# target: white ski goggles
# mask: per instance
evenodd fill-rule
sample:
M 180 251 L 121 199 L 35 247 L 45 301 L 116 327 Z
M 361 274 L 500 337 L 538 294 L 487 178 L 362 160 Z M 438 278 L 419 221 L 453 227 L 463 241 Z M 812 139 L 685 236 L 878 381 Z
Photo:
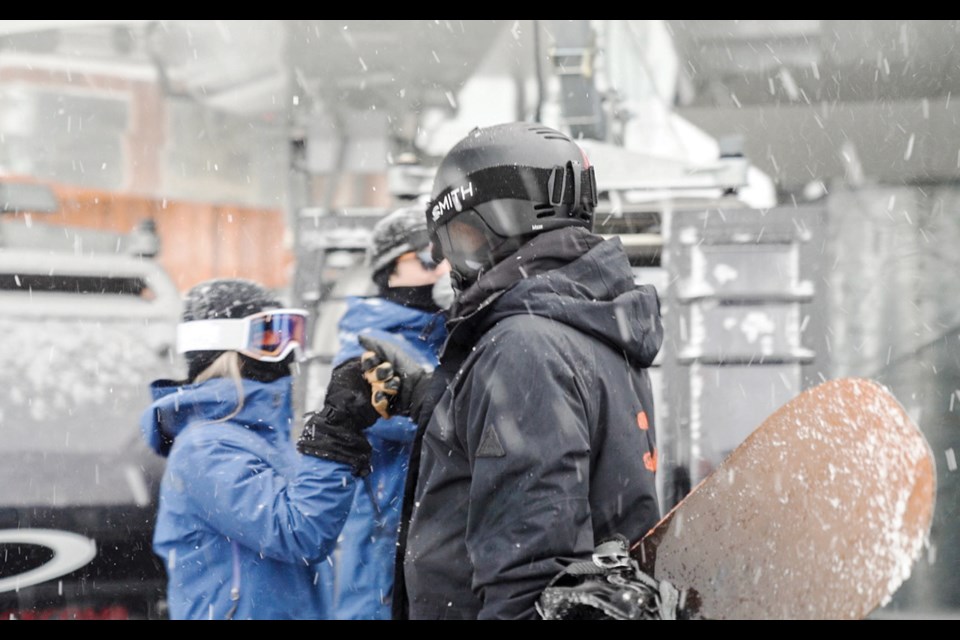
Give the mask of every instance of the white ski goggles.
M 278 362 L 284 359 L 295 349 L 303 349 L 306 341 L 306 323 L 308 312 L 303 309 L 271 309 L 238 319 L 212 319 L 180 323 L 177 327 L 177 352 L 182 353 L 194 351 L 235 351 L 264 362 Z

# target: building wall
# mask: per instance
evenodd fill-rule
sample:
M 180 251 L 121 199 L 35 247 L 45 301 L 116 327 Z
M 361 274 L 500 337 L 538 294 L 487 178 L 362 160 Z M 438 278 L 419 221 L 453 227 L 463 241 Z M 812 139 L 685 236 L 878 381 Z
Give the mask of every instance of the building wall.
M 19 214 L 8 217 L 12 223 L 61 225 L 67 227 L 76 226 L 127 234 L 145 220 L 154 220 L 160 241 L 160 252 L 157 258 L 180 290 L 184 291 L 202 280 L 217 277 L 239 277 L 252 279 L 274 289 L 286 288 L 292 279 L 293 253 L 283 211 L 279 209 L 258 208 L 184 200 L 167 200 L 79 187 L 52 185 L 61 206 L 59 212 L 48 214 Z

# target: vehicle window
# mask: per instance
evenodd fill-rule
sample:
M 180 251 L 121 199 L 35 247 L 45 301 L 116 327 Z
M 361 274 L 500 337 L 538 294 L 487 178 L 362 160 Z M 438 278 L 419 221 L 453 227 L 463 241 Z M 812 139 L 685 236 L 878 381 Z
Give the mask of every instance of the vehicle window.
M 0 313 L 0 417 L 0 451 L 46 451 L 83 452 L 120 450 L 139 435 L 137 424 L 141 410 L 149 404 L 148 385 L 155 378 L 170 376 L 175 370 L 171 345 L 163 341 L 167 330 L 160 321 L 86 318 L 16 318 Z
M 180 365 L 174 350 L 176 311 L 167 307 L 167 296 L 159 300 L 147 277 L 136 272 L 116 276 L 108 272 L 113 265 L 103 268 L 104 273 L 58 274 L 17 273 L 9 266 L 0 273 L 0 434 L 0 453 L 33 452 L 91 453 L 121 451 L 139 438 L 138 421 L 142 409 L 150 404 L 149 385 L 153 379 L 177 377 Z
M 111 277 L 100 275 L 19 274 L 13 273 L 0 273 L 0 291 L 59 292 L 83 294 L 117 294 L 134 296 L 150 300 L 155 298 L 155 293 L 147 286 L 145 279 L 138 277 Z

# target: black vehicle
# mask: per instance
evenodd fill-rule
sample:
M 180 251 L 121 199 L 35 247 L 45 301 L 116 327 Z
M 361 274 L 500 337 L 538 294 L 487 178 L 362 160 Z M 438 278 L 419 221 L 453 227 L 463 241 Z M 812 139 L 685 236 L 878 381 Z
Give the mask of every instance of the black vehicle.
M 180 310 L 180 296 L 170 279 L 155 261 L 147 258 L 103 252 L 3 248 L 3 234 L 15 228 L 4 223 L 0 232 L 0 608 L 0 619 L 122 619 L 164 618 L 166 573 L 151 546 L 163 460 L 147 449 L 139 432 L 139 416 L 150 401 L 148 383 L 158 377 L 178 376 L 174 351 L 175 329 Z M 74 232 L 59 228 L 56 232 L 73 238 Z

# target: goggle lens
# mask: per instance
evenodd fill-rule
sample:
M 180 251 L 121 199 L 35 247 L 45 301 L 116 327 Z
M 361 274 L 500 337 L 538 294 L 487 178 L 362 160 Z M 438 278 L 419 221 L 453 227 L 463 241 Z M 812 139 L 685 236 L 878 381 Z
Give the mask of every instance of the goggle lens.
M 417 258 L 425 269 L 432 270 L 436 269 L 439 263 L 434 259 L 431 246 L 424 249 L 416 253 Z
M 432 248 L 429 245 L 428 247 L 416 252 L 410 252 L 403 254 L 397 258 L 397 262 L 415 259 L 420 262 L 421 266 L 425 269 L 429 270 L 433 270 L 437 268 L 439 261 L 435 260 L 432 252 Z
M 493 249 L 504 240 L 492 232 L 479 215 L 473 210 L 465 210 L 437 229 L 437 235 L 443 254 L 457 270 L 462 273 L 475 270 L 479 267 L 490 262 Z
M 296 347 L 302 348 L 306 339 L 306 319 L 304 315 L 285 312 L 279 313 L 266 312 L 247 318 L 249 325 L 247 344 L 244 350 L 245 354 L 263 361 L 279 361 L 283 359 Z

